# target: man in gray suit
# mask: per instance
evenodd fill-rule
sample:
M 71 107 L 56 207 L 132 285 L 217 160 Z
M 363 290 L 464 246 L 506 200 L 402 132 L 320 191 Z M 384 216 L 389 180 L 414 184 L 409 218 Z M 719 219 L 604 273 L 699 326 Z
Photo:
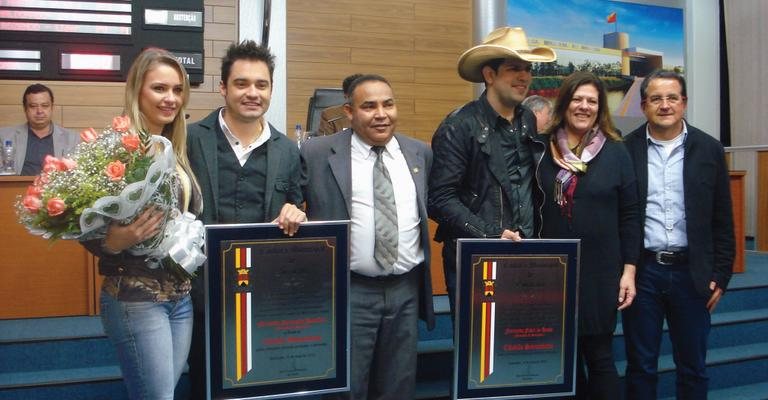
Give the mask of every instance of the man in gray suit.
M 204 207 L 200 218 L 205 224 L 224 223 L 252 223 L 275 222 L 285 234 L 292 235 L 298 230 L 299 223 L 305 220 L 304 212 L 300 208 L 303 202 L 300 184 L 301 178 L 301 167 L 298 147 L 263 118 L 270 105 L 274 67 L 274 57 L 267 48 L 251 40 L 230 46 L 222 59 L 220 89 L 226 105 L 214 111 L 202 120 L 188 126 L 187 155 L 201 189 Z M 192 346 L 189 358 L 191 390 L 192 399 L 205 399 L 204 289 L 202 279 L 195 279 L 192 292 L 195 312 Z
M 413 399 L 416 366 L 417 322 L 421 316 L 430 330 L 434 325 L 433 306 L 429 264 L 430 250 L 426 208 L 426 181 L 432 161 L 432 152 L 425 143 L 394 133 L 397 120 L 397 108 L 391 86 L 385 78 L 377 75 L 362 75 L 351 84 L 349 100 L 344 109 L 351 121 L 352 127 L 334 135 L 312 138 L 300 148 L 308 177 L 304 190 L 308 217 L 312 220 L 351 220 L 350 266 L 351 272 L 350 296 L 351 308 L 351 398 L 355 400 L 376 399 Z
M 60 157 L 73 150 L 79 141 L 79 136 L 68 130 L 54 124 L 51 119 L 54 105 L 54 97 L 51 89 L 39 83 L 28 86 L 25 91 L 22 100 L 27 122 L 17 126 L 0 129 L 0 145 L 4 145 L 7 140 L 11 141 L 15 149 L 15 156 L 14 163 L 16 171 L 19 175 L 35 175 L 40 174 L 46 154 Z

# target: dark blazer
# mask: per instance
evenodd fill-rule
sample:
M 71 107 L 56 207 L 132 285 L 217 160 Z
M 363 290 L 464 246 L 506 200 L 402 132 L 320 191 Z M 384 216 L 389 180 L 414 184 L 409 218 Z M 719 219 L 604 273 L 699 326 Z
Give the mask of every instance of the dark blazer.
M 690 272 L 697 291 L 708 298 L 712 292 L 709 288 L 710 281 L 715 281 L 718 287 L 725 291 L 731 277 L 735 251 L 732 209 L 728 171 L 725 162 L 723 146 L 715 139 L 686 122 L 688 133 L 684 146 L 683 180 L 687 238 L 688 239 Z M 638 181 L 641 217 L 644 222 L 647 200 L 648 178 L 647 155 L 648 142 L 645 123 L 626 137 L 625 142 L 634 164 Z
M 346 129 L 338 134 L 313 138 L 304 143 L 301 149 L 302 161 L 306 167 L 307 179 L 304 186 L 307 217 L 311 220 L 345 220 L 350 219 L 352 188 L 351 175 L 351 129 Z M 430 240 L 426 207 L 427 186 L 426 182 L 432 162 L 432 153 L 429 147 L 424 143 L 400 134 L 395 134 L 412 176 L 416 190 L 420 219 L 421 241 L 425 256 L 420 288 L 420 317 L 426 322 L 429 329 L 434 328 L 434 319 L 430 267 Z
M 300 183 L 301 179 L 301 166 L 299 152 L 296 144 L 270 125 L 271 136 L 267 143 L 267 170 L 264 205 L 264 211 L 265 221 L 242 221 L 243 223 L 250 222 L 270 222 L 279 215 L 280 211 L 285 203 L 291 203 L 301 207 L 303 200 Z M 203 209 L 200 218 L 205 224 L 218 223 L 218 206 L 219 194 L 217 142 L 217 135 L 223 135 L 218 119 L 220 109 L 216 109 L 202 120 L 188 126 L 187 143 L 187 152 L 191 167 L 201 188 L 203 200 Z
M 578 177 L 571 218 L 562 215 L 561 210 L 554 200 L 555 179 L 560 169 L 553 160 L 549 145 L 539 169 L 539 177 L 546 196 L 543 208 L 543 221 L 542 238 L 576 238 L 581 240 L 579 283 L 579 335 L 611 334 L 615 331 L 617 298 L 624 264 L 637 264 L 642 243 L 642 228 L 638 206 L 637 182 L 628 153 L 623 143 L 608 139 L 601 150 L 589 163 L 586 173 Z

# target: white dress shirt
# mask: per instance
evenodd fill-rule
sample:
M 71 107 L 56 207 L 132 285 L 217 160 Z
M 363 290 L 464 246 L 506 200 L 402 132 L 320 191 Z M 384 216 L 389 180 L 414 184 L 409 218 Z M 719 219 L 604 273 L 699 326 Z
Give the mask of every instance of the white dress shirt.
M 371 146 L 362 141 L 357 134 L 353 134 L 351 140 L 352 191 L 350 217 L 351 221 L 350 236 L 350 267 L 353 272 L 368 276 L 380 276 L 386 274 L 374 259 L 375 231 L 373 181 L 373 167 L 376 160 L 376 155 Z M 420 220 L 415 185 L 406 161 L 401 151 L 398 141 L 393 137 L 387 144 L 382 156 L 392 182 L 396 204 L 399 236 L 398 243 L 398 258 L 394 265 L 394 274 L 404 274 L 424 261 L 424 252 L 421 245 L 420 234 Z
M 261 135 L 253 142 L 246 146 L 242 146 L 239 139 L 234 135 L 228 127 L 224 119 L 224 108 L 222 108 L 219 113 L 218 121 L 225 137 L 229 143 L 237 158 L 241 166 L 244 166 L 253 150 L 265 143 L 271 136 L 271 129 L 269 124 L 265 121 L 263 121 L 263 127 Z

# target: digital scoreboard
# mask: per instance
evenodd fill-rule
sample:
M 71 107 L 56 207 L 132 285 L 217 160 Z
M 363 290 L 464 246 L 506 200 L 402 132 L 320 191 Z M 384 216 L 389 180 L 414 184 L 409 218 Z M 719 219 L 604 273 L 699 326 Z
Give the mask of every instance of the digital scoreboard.
M 0 0 L 0 79 L 81 80 L 110 81 L 124 81 L 129 67 L 138 53 L 146 47 L 161 47 L 173 53 L 186 68 L 192 85 L 203 82 L 203 0 L 133 0 Z

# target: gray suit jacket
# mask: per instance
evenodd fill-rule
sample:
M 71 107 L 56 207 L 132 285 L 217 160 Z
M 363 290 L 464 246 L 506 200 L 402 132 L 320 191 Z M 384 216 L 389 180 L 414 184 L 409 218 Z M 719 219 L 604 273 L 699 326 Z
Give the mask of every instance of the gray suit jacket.
M 352 184 L 351 165 L 351 129 L 347 129 L 333 135 L 316 137 L 303 143 L 301 150 L 302 160 L 308 178 L 303 185 L 307 216 L 311 220 L 345 220 L 350 218 Z M 427 191 L 426 182 L 432 162 L 432 153 L 430 148 L 424 143 L 400 134 L 395 134 L 411 173 L 416 190 L 420 219 L 421 241 L 425 256 L 420 288 L 420 318 L 426 322 L 429 329 L 434 328 L 434 319 L 430 267 L 430 239 L 426 207 Z
M 3 146 L 6 140 L 11 140 L 15 149 L 15 168 L 18 173 L 22 169 L 25 159 L 27 148 L 28 128 L 28 124 L 26 123 L 13 127 L 0 128 L 0 138 Z M 80 141 L 79 135 L 69 130 L 55 124 L 53 124 L 53 134 L 54 157 L 60 157 L 74 150 L 76 146 Z
M 303 201 L 300 184 L 301 178 L 301 167 L 298 149 L 295 143 L 270 125 L 271 136 L 267 143 L 267 170 L 264 205 L 264 211 L 265 221 L 240 221 L 244 223 L 253 222 L 269 222 L 278 216 L 284 204 L 289 203 L 301 207 Z M 199 218 L 206 224 L 218 223 L 219 177 L 217 146 L 217 135 L 223 135 L 218 120 L 219 108 L 202 120 L 188 126 L 187 145 L 187 152 L 191 167 L 200 185 L 203 199 L 203 211 Z

